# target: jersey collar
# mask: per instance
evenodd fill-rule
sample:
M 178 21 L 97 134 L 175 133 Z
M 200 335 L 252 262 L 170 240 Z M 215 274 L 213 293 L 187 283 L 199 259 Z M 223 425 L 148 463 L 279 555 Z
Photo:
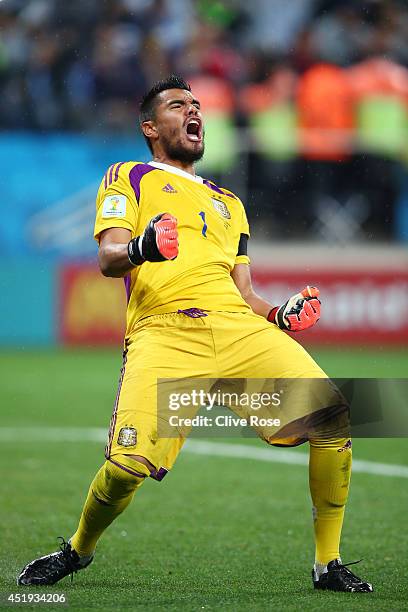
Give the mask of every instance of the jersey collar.
M 202 184 L 203 182 L 203 177 L 196 175 L 194 176 L 187 172 L 183 170 L 169 164 L 153 161 L 149 161 L 148 164 L 149 165 L 159 169 L 187 178 L 195 182 Z

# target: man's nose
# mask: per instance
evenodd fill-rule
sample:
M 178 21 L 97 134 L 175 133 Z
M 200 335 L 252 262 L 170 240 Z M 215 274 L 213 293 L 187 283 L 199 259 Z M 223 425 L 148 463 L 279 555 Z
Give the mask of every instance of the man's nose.
M 188 115 L 196 115 L 198 114 L 198 110 L 196 106 L 194 104 L 190 104 L 188 107 Z

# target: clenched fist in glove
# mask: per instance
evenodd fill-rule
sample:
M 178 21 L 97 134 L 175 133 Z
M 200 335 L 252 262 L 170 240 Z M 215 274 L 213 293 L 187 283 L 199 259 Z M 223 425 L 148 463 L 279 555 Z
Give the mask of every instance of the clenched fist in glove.
M 321 303 L 318 298 L 319 294 L 319 290 L 315 287 L 311 286 L 307 286 L 304 290 L 290 298 L 286 303 L 279 307 L 272 308 L 267 317 L 268 321 L 275 323 L 279 328 L 290 331 L 301 331 L 307 329 L 316 323 L 320 317 L 320 309 Z
M 178 242 L 177 219 L 168 213 L 161 213 L 153 218 L 148 224 L 142 235 L 134 238 L 128 243 L 128 254 L 129 260 L 134 266 L 141 265 L 144 261 L 157 262 L 176 259 L 178 252 Z

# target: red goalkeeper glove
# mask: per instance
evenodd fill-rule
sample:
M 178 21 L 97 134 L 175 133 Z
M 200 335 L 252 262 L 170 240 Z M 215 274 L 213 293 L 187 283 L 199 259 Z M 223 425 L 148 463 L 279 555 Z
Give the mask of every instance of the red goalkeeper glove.
M 319 294 L 319 290 L 315 287 L 311 286 L 307 286 L 303 291 L 291 297 L 286 303 L 279 307 L 272 308 L 267 317 L 268 321 L 275 323 L 281 329 L 292 331 L 301 331 L 307 329 L 315 324 L 320 319 L 320 309 L 321 303 L 318 298 Z
M 168 213 L 161 213 L 153 218 L 148 224 L 142 235 L 134 238 L 128 243 L 128 255 L 130 263 L 135 266 L 140 265 L 145 261 L 156 262 L 175 259 L 178 254 L 178 242 L 177 219 Z

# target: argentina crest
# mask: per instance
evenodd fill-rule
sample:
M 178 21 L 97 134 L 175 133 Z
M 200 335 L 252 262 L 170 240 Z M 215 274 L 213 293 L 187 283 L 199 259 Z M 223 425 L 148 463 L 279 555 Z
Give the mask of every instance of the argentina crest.
M 212 197 L 211 200 L 214 207 L 216 211 L 220 213 L 223 217 L 227 219 L 231 219 L 231 215 L 227 206 L 223 201 L 217 199 Z
M 135 428 L 129 427 L 124 427 L 120 429 L 118 437 L 118 444 L 125 447 L 128 447 L 136 445 L 137 437 L 137 432 Z

